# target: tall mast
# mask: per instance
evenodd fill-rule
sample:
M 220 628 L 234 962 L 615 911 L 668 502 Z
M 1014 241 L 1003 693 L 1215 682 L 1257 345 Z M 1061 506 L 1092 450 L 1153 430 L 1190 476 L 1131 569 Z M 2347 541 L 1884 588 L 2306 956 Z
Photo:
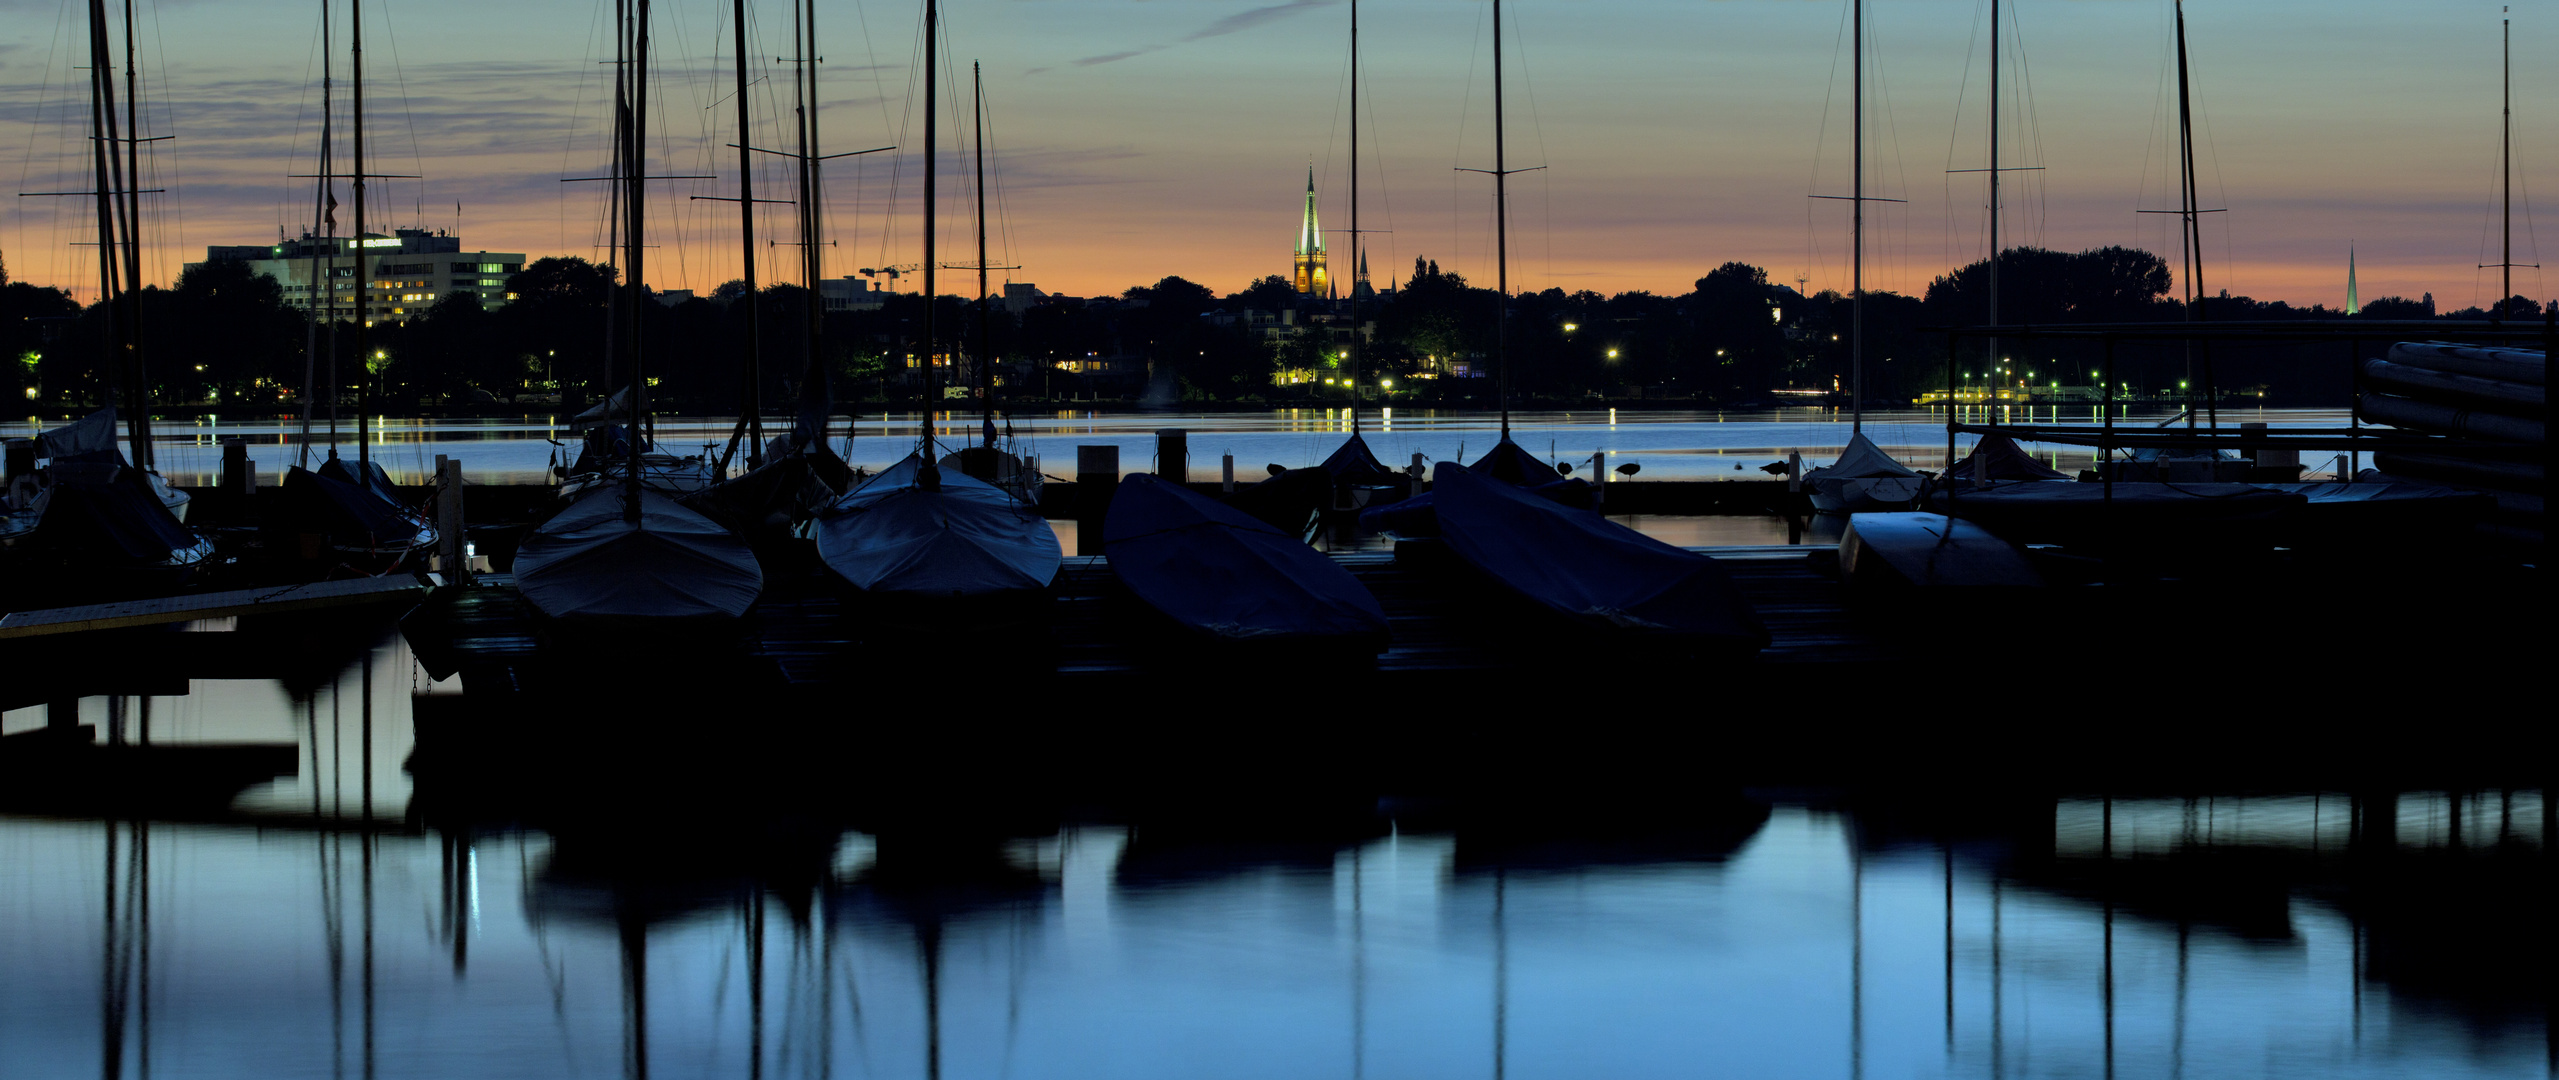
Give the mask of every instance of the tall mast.
M 2181 245 L 2184 249 L 2191 298 L 2185 316 L 2188 322 L 2204 321 L 2205 288 L 2202 272 L 2198 193 L 2195 176 L 2188 60 L 2181 0 L 2175 6 L 2179 87 L 2179 113 L 2181 160 Z M 2194 394 L 2197 377 L 2194 339 L 2186 342 L 2187 373 L 2185 409 L 2188 428 L 2196 426 Z M 2211 376 L 2209 354 L 2205 355 L 2200 382 L 2206 397 L 2205 408 L 2217 426 L 2217 402 Z
M 918 451 L 918 486 L 929 491 L 939 489 L 939 472 L 933 457 L 934 409 L 939 385 L 935 369 L 936 243 L 936 210 L 938 162 L 937 118 L 938 40 L 938 9 L 936 0 L 925 0 L 925 160 L 923 184 L 923 295 L 922 336 L 925 397 Z
M 748 90 L 745 0 L 732 0 L 732 16 L 735 29 L 735 93 L 739 152 L 739 197 L 747 330 L 741 406 L 748 443 L 748 466 L 750 470 L 762 467 L 764 439 L 761 423 L 760 325 L 755 238 L 752 132 Z
M 1360 80 L 1357 18 L 1358 0 L 1350 0 L 1350 156 L 1350 240 L 1349 253 L 1353 279 L 1349 302 L 1350 336 L 1347 367 L 1350 378 L 1350 421 L 1354 437 L 1360 434 L 1359 400 L 1361 391 L 1359 301 L 1361 243 L 1359 185 L 1359 84 Z
M 333 300 L 333 283 L 329 279 L 322 258 L 322 246 L 315 242 L 311 251 L 309 310 L 300 430 L 301 444 L 297 465 L 307 467 L 309 463 L 309 444 L 321 323 L 332 309 L 323 307 L 325 297 Z M 333 92 L 333 62 L 330 55 L 332 46 L 329 23 L 331 0 L 321 0 L 321 56 L 323 83 L 323 112 L 314 220 L 306 238 L 323 230 L 325 221 L 334 216 L 328 204 L 331 194 L 331 151 Z M 333 226 L 325 229 L 333 235 Z
M 370 275 L 378 265 L 378 259 L 368 257 L 365 238 L 367 186 L 364 127 L 361 19 L 361 0 L 350 0 L 352 146 L 351 151 L 355 257 L 354 264 L 354 333 L 359 375 L 357 431 L 360 481 L 369 491 L 372 480 L 370 456 L 370 415 L 372 408 L 372 358 L 369 347 L 370 304 L 368 295 Z
M 802 182 L 801 248 L 807 292 L 805 340 L 806 349 L 799 435 L 808 443 L 823 444 L 832 403 L 822 344 L 824 308 L 823 304 L 822 221 L 817 87 L 814 72 L 819 60 L 816 50 L 814 11 L 816 0 L 801 0 L 795 34 L 803 42 L 796 83 L 802 97 L 799 165 Z
M 985 173 L 985 109 L 982 90 L 982 66 L 973 60 L 972 67 L 973 107 L 976 129 L 975 164 L 976 178 L 976 242 L 977 246 L 979 338 L 977 353 L 982 412 L 982 435 L 985 445 L 992 447 L 994 442 L 993 377 L 991 345 L 991 315 L 988 297 L 989 269 L 986 238 Z M 990 462 L 988 478 L 994 478 Z
M 118 195 L 114 141 L 113 81 L 103 0 L 89 0 L 93 174 L 99 249 L 100 301 L 107 348 L 105 363 L 121 385 L 128 415 L 131 461 L 136 469 L 145 467 L 148 445 L 147 396 L 130 366 L 117 310 L 121 295 L 116 243 Z
M 139 242 L 140 233 L 139 202 L 139 147 L 141 140 L 138 118 L 138 63 L 133 1 L 125 0 L 124 9 L 126 66 L 125 128 L 126 182 L 124 191 L 127 227 L 124 247 L 128 288 L 137 292 L 141 286 Z M 137 312 L 134 329 L 135 345 L 138 354 L 141 323 Z M 143 462 L 142 467 L 149 468 L 151 463 Z
M 2511 30 L 2510 5 L 2500 9 L 2506 16 L 2501 21 L 2502 61 L 2503 71 L 2501 87 L 2501 182 L 2502 222 L 2501 289 L 2497 307 L 2497 319 L 2505 319 L 2512 297 L 2511 193 L 2512 187 L 2511 148 Z
M 1497 264 L 1497 395 L 1500 407 L 1501 438 L 1506 442 L 1510 437 L 1509 377 L 1507 358 L 1507 318 L 1510 295 L 1507 288 L 1507 220 L 1505 139 L 1501 0 L 1492 0 L 1493 86 L 1496 159 L 1493 172 L 1496 186 Z
M 1852 400 L 1852 435 L 1862 433 L 1862 316 L 1864 295 L 1862 283 L 1864 179 L 1863 104 L 1862 80 L 1864 56 L 1863 18 L 1866 0 L 1852 0 L 1853 101 L 1852 116 L 1853 159 L 1852 204 L 1852 297 L 1851 342 L 1852 364 L 1851 390 Z
M 636 525 L 641 518 L 642 454 L 648 412 L 642 335 L 646 304 L 644 261 L 646 127 L 650 0 L 635 0 L 630 61 L 630 110 L 626 133 L 626 235 L 629 287 L 627 348 L 630 355 L 632 400 L 625 521 Z
M 1989 215 L 1988 316 L 1990 326 L 1999 326 L 1999 290 L 2001 191 L 2000 138 L 2000 0 L 1990 0 L 1990 26 L 1989 191 Z M 1995 403 L 2000 361 L 1999 339 L 1995 334 L 1988 339 L 1989 355 L 1987 359 L 1985 408 Z

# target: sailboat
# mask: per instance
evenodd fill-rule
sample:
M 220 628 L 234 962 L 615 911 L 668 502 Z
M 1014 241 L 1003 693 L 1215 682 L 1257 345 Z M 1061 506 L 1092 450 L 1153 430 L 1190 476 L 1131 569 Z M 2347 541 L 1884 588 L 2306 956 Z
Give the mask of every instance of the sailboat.
M 806 362 L 800 382 L 800 417 L 792 432 L 765 445 L 761 418 L 762 348 L 756 264 L 753 155 L 759 151 L 791 157 L 799 167 L 798 206 L 806 302 L 819 306 L 820 217 L 815 204 L 815 105 L 813 68 L 804 63 L 794 81 L 797 151 L 788 153 L 752 146 L 745 36 L 737 37 L 734 73 L 740 173 L 739 195 L 747 332 L 740 418 L 718 473 L 744 441 L 748 467 L 744 475 L 721 481 L 683 499 L 685 504 L 737 530 L 766 555 L 779 555 L 798 529 L 841 494 L 851 481 L 851 469 L 826 445 L 825 419 L 832 402 L 814 320 L 804 341 Z M 815 37 L 804 8 L 794 13 L 794 36 Z M 734 26 L 746 27 L 744 0 L 732 0 Z M 811 320 L 823 319 L 822 307 L 811 307 Z
M 64 583 L 52 570 L 110 571 L 132 583 L 153 587 L 180 583 L 214 554 L 212 544 L 182 523 L 189 501 L 153 469 L 149 390 L 139 339 L 140 237 L 139 146 L 146 141 L 137 130 L 134 28 L 128 19 L 125 64 L 128 84 L 123 129 L 119 133 L 109 19 L 103 0 L 89 0 L 92 192 L 95 202 L 102 311 L 113 381 L 122 385 L 131 457 L 119 453 L 115 444 L 116 410 L 110 405 L 77 422 L 42 434 L 31 451 L 46 464 L 32 491 L 10 492 L 9 545 L 33 586 L 50 588 Z
M 978 332 L 975 369 L 981 420 L 978 443 L 943 456 L 940 466 L 994 485 L 1025 505 L 1037 506 L 1044 482 L 1035 459 L 999 447 L 995 411 L 995 354 L 992 347 L 989 271 L 996 268 L 988 261 L 985 163 L 987 114 L 983 96 L 981 65 L 972 63 L 973 115 L 977 130 L 975 150 L 976 249 Z
M 1472 466 L 1442 461 L 1433 473 L 1433 523 L 1447 551 L 1481 578 L 1582 628 L 1718 656 L 1749 655 L 1768 645 L 1770 636 L 1753 608 L 1714 559 L 1647 537 L 1588 508 L 1565 505 L 1549 495 L 1566 481 L 1557 471 L 1510 440 L 1506 343 L 1507 307 L 1507 167 L 1503 142 L 1502 17 L 1500 0 L 1492 0 L 1495 167 L 1485 171 L 1494 177 L 1498 280 L 1503 310 L 1497 364 L 1502 410 L 1502 439 Z
M 650 39 L 650 0 L 636 0 L 618 31 L 617 50 L 627 62 L 617 65 L 615 142 L 618 155 L 615 170 L 629 278 L 618 313 L 624 325 L 616 343 L 628 357 L 634 426 L 621 448 L 627 456 L 618 483 L 591 488 L 534 530 L 519 549 L 514 568 L 520 594 L 538 614 L 560 625 L 603 631 L 652 629 L 689 623 L 729 624 L 743 616 L 763 591 L 763 573 L 749 546 L 739 536 L 643 482 L 642 438 L 647 410 L 639 305 L 644 304 L 645 151 Z
M 351 466 L 337 454 L 336 379 L 331 376 L 328 453 L 317 469 L 309 468 L 313 361 L 307 352 L 299 460 L 286 470 L 278 495 L 263 507 L 261 538 L 270 562 L 328 576 L 348 570 L 365 576 L 386 573 L 433 549 L 439 535 L 424 513 L 405 502 L 370 453 L 370 408 L 359 408 L 358 461 Z M 320 272 L 324 252 L 332 267 L 342 247 L 334 235 L 333 89 L 329 2 L 323 1 L 321 16 L 323 71 L 323 129 L 314 203 L 328 240 L 312 243 L 313 272 L 307 349 L 320 346 L 320 322 L 334 312 L 335 278 Z M 364 168 L 363 41 L 360 6 L 351 6 L 349 23 L 354 214 L 354 308 L 357 355 L 363 356 L 371 309 L 366 299 L 374 270 L 363 250 L 368 175 Z M 371 379 L 365 379 L 361 393 L 370 394 Z M 334 326 L 328 339 L 334 348 Z
M 1360 320 L 1360 294 L 1366 283 L 1362 251 L 1365 233 L 1361 227 L 1359 110 L 1360 66 L 1357 0 L 1351 0 L 1349 15 L 1350 76 L 1349 99 L 1349 178 L 1350 264 L 1354 269 L 1349 298 L 1350 333 L 1344 357 L 1349 387 L 1350 437 L 1319 466 L 1331 478 L 1335 508 L 1355 511 L 1365 507 L 1376 494 L 1392 489 L 1400 492 L 1409 485 L 1409 478 L 1383 465 L 1368 446 L 1361 430 L 1360 402 L 1364 379 L 1362 365 L 1365 337 Z
M 1046 595 L 1063 563 L 1058 537 L 1036 509 L 992 483 L 940 466 L 930 404 L 938 398 L 937 340 L 934 316 L 936 261 L 938 0 L 925 0 L 925 142 L 921 347 L 927 404 L 914 452 L 841 498 L 804 528 L 828 570 L 862 594 L 875 598 L 938 603 L 951 600 L 995 601 Z
M 1868 201 L 1901 201 L 1869 198 L 1865 194 L 1863 106 L 1864 19 L 1867 0 L 1852 0 L 1853 106 L 1852 139 L 1854 143 L 1852 194 L 1843 198 L 1852 206 L 1851 382 L 1852 435 L 1834 464 L 1807 472 L 1803 479 L 1813 505 L 1818 512 L 1839 514 L 1866 511 L 1908 509 L 1920 495 L 1923 477 L 1894 459 L 1864 435 L 1862 428 L 1863 393 L 1863 209 Z M 1995 115 L 1998 103 L 1994 93 L 1992 108 Z

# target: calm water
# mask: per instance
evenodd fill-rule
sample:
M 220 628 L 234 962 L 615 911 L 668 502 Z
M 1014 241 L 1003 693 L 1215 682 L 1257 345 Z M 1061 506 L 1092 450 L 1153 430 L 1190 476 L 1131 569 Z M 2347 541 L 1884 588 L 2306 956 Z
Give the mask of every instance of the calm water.
M 2545 813 L 2538 793 L 2261 794 L 2016 803 L 2002 824 L 1920 836 L 1895 831 L 1907 804 L 1745 791 L 1694 795 L 1695 812 L 1655 824 L 1587 813 L 1520 837 L 1389 798 L 1352 826 L 1220 830 L 1149 817 L 1078 817 L 993 839 L 908 841 L 847 830 L 743 872 L 719 835 L 621 836 L 422 824 L 408 773 L 418 696 L 442 694 L 396 642 L 299 698 L 272 681 L 195 680 L 185 695 L 84 701 L 83 719 L 159 743 L 252 742 L 295 747 L 297 775 L 253 786 L 197 824 L 0 817 L 0 1076 L 748 1077 L 1000 1077 L 2544 1077 L 2552 1074 L 2547 962 Z M 33 708 L 0 715 L 11 733 L 43 723 Z
M 1610 465 L 1641 464 L 1637 480 L 1764 479 L 1758 468 L 1798 450 L 1811 466 L 1830 461 L 1849 437 L 1850 426 L 1837 411 L 1803 408 L 1733 412 L 1600 410 L 1514 414 L 1514 438 L 1526 449 L 1578 467 L 1605 451 Z M 1316 464 L 1338 447 L 1350 424 L 1345 410 L 1286 409 L 1252 413 L 1066 413 L 1013 417 L 1014 435 L 1049 475 L 1072 478 L 1078 445 L 1116 445 L 1123 472 L 1153 471 L 1157 428 L 1188 430 L 1192 478 L 1217 479 L 1224 455 L 1234 455 L 1239 481 L 1258 480 L 1270 464 L 1294 467 Z M 402 482 L 424 482 L 437 455 L 456 457 L 474 482 L 541 483 L 554 454 L 575 455 L 549 440 L 573 441 L 553 417 L 480 420 L 384 420 L 375 434 L 375 455 Z M 297 427 L 269 418 L 229 422 L 209 417 L 190 423 L 166 421 L 157 429 L 163 473 L 180 483 L 210 484 L 218 471 L 221 440 L 244 438 L 267 483 L 293 462 Z M 1428 461 L 1476 457 L 1498 440 L 1498 418 L 1490 413 L 1458 410 L 1393 410 L 1363 413 L 1363 427 L 1374 451 L 1389 465 L 1405 466 L 1417 452 Z M 1870 414 L 1867 435 L 1915 468 L 1936 469 L 1947 464 L 1943 413 L 1898 411 Z M 888 466 L 910 450 L 920 424 L 914 413 L 861 416 L 846 459 L 871 470 Z M 725 445 L 734 419 L 665 421 L 658 430 L 662 447 L 686 452 Z M 1968 421 L 2095 423 L 2094 408 L 2009 407 L 1965 412 Z M 2344 426 L 2343 410 L 2228 410 L 2223 422 L 2264 421 L 2277 426 Z M 964 445 L 977 427 L 968 414 L 941 414 L 935 431 L 947 445 Z M 2084 448 L 2036 447 L 2047 462 L 2073 472 L 2091 460 Z M 22 421 L 0 424 L 0 436 L 24 436 L 38 426 Z M 355 455 L 352 422 L 342 425 L 341 454 Z M 2165 413 L 2122 420 L 2127 425 L 2151 425 L 2168 418 Z M 2316 474 L 2328 463 L 2308 462 Z

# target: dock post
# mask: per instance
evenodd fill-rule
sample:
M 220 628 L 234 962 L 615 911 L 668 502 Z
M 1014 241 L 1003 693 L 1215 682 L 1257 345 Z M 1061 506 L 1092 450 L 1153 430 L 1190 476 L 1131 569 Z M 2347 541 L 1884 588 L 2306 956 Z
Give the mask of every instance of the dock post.
M 462 471 L 459 461 L 439 454 L 436 462 L 440 483 L 437 526 L 445 580 L 448 585 L 468 585 L 472 583 L 470 547 L 467 541 Z
M 1800 494 L 1802 487 L 1802 456 L 1800 451 L 1789 451 L 1786 464 L 1786 475 L 1789 494 Z
M 1179 485 L 1187 483 L 1187 433 L 1185 429 L 1174 428 L 1156 430 L 1156 460 L 1154 472 L 1159 477 Z
M 1595 452 L 1592 460 L 1594 497 L 1594 509 L 1605 512 L 1606 495 L 1609 475 L 1607 466 L 1605 449 Z
M 221 447 L 220 486 L 225 493 L 234 496 L 245 496 L 256 488 L 253 465 L 247 457 L 247 446 L 244 440 L 234 437 L 223 440 Z
M 1222 490 L 1226 493 L 1232 493 L 1235 489 L 1235 461 L 1233 453 L 1223 454 L 1222 463 Z
M 1115 445 L 1077 446 L 1077 522 L 1077 554 L 1095 554 L 1101 551 L 1103 539 L 1102 529 L 1110 501 L 1120 479 L 1119 448 Z
M 66 731 L 77 728 L 80 722 L 80 697 L 55 698 L 47 703 L 46 725 L 49 730 Z

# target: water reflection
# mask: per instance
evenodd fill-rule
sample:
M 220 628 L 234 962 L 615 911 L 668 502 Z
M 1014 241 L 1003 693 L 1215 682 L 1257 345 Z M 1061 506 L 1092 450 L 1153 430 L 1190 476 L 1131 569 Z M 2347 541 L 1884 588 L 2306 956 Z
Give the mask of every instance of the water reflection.
M 0 945 L 14 975 L 0 991 L 0 1066 L 14 1075 L 119 1074 L 445 1076 L 1671 1076 L 1713 1067 L 1734 1075 L 2173 1076 L 2525 1076 L 2547 1068 L 2546 968 L 2497 975 L 2546 912 L 2494 852 L 2430 847 L 2402 834 L 2378 863 L 2355 848 L 2411 817 L 2334 796 L 2347 824 L 2332 831 L 2323 794 L 2304 826 L 2293 800 L 2123 803 L 2118 848 L 2102 801 L 2052 805 L 2052 833 L 1891 839 L 1853 813 L 1787 803 L 1616 835 L 1466 822 L 1412 833 L 1387 816 L 1377 836 L 1216 838 L 1152 823 L 1076 826 L 1039 838 L 853 836 L 795 885 L 702 852 L 549 836 L 0 819 L 10 880 Z M 2505 846 L 2541 858 L 2537 794 L 2517 792 Z M 2263 822 L 2236 834 L 2186 826 L 2228 812 Z
M 1243 784 L 1251 769 L 1147 783 L 1144 763 L 1068 786 L 991 781 L 881 738 L 850 738 L 793 772 L 756 744 L 715 759 L 682 738 L 650 769 L 608 749 L 611 724 L 547 747 L 513 726 L 477 750 L 543 779 L 552 798 L 498 803 L 458 793 L 432 718 L 476 713 L 389 639 L 332 677 L 191 679 L 180 693 L 89 697 L 62 714 L 103 771 L 246 743 L 277 751 L 218 798 L 124 801 L 21 782 L 0 797 L 0 1075 L 980 1077 L 1647 1076 L 2548 1076 L 2553 803 L 2532 788 L 2025 796 L 1977 786 L 1940 793 L 1760 793 L 1695 780 L 1649 785 L 1414 780 L 1409 791 L 1367 767 Z M 10 753 L 72 755 L 42 707 L 6 713 Z M 757 786 L 792 786 L 788 800 L 738 799 Z

